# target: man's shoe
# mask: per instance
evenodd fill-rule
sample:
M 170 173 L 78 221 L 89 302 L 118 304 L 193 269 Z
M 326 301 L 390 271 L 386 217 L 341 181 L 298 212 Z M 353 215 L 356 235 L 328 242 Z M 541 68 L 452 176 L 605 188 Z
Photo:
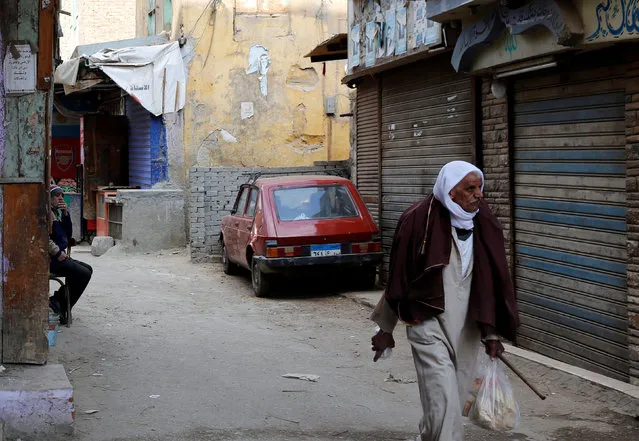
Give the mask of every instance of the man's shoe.
M 59 318 L 60 325 L 65 325 L 68 323 L 67 314 L 65 313 L 60 313 Z
M 60 304 L 53 298 L 50 298 L 49 301 L 49 306 L 52 311 L 60 316 L 61 310 Z

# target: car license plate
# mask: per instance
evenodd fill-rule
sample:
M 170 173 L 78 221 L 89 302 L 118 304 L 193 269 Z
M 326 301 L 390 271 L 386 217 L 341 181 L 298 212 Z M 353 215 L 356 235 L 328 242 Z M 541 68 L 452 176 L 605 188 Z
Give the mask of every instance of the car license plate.
M 325 245 L 311 245 L 311 257 L 320 257 L 337 255 L 341 255 L 341 244 L 329 244 Z

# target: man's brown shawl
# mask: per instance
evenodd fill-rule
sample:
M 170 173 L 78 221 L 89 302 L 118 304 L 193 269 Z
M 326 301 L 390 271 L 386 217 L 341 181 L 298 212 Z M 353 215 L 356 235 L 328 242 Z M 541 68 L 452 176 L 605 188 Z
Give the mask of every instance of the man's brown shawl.
M 434 317 L 444 311 L 445 305 L 442 269 L 449 263 L 452 241 L 450 213 L 432 194 L 405 211 L 399 220 L 392 245 L 388 283 L 384 297 L 400 319 L 409 323 Z M 506 259 L 502 227 L 483 200 L 474 219 L 473 249 L 474 259 L 469 312 L 478 323 L 494 327 L 500 335 L 514 342 L 519 321 L 514 289 Z

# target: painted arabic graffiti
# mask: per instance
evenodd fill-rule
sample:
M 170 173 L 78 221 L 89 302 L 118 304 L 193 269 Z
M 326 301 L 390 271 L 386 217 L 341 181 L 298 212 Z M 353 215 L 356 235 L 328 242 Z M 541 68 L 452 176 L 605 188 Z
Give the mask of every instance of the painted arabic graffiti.
M 494 8 L 487 17 L 464 28 L 456 44 L 451 61 L 456 71 L 468 71 L 471 67 L 474 55 L 482 46 L 492 43 L 502 36 L 504 28 L 508 29 L 511 35 L 518 35 L 537 27 L 544 27 L 551 31 L 557 44 L 571 46 L 584 35 L 583 24 L 572 4 L 556 0 L 533 0 L 525 6 L 515 9 L 509 9 L 505 6 L 500 5 Z M 628 0 L 637 3 L 639 0 Z M 512 55 L 512 50 L 507 51 Z
M 639 31 L 639 0 L 605 0 L 595 8 L 598 25 L 594 33 L 586 38 L 587 42 L 610 35 L 617 38 L 625 33 L 632 34 Z
M 456 71 L 465 71 L 470 67 L 472 59 L 476 51 L 478 51 L 482 45 L 495 41 L 502 33 L 505 27 L 503 23 L 498 17 L 497 12 L 493 11 L 490 15 L 482 20 L 476 22 L 465 28 L 458 39 L 451 58 L 451 62 Z
M 514 35 L 509 35 L 506 39 L 505 45 L 504 47 L 505 51 L 509 53 L 512 57 L 513 52 L 517 52 L 517 43 L 516 36 Z
M 498 9 L 500 17 L 503 22 L 510 31 L 512 35 L 520 34 L 536 27 L 544 27 L 551 31 L 556 42 L 561 45 L 573 45 L 583 34 L 583 27 L 579 18 L 574 8 L 565 3 L 554 0 L 533 0 L 533 1 L 517 9 L 509 9 L 507 6 L 499 5 Z

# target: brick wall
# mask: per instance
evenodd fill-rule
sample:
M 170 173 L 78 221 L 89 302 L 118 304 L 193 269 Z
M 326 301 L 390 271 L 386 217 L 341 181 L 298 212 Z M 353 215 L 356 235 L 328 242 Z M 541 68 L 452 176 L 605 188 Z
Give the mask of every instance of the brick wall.
M 339 172 L 340 176 L 348 177 L 350 168 L 348 160 L 339 162 L 316 162 L 314 166 L 302 167 L 266 168 L 196 167 L 191 168 L 189 180 L 190 190 L 189 216 L 190 234 L 191 258 L 194 262 L 210 261 L 221 253 L 218 242 L 222 217 L 230 213 L 235 201 L 240 185 L 246 182 L 251 174 L 262 171 L 263 176 L 273 176 L 293 174 L 326 174 L 328 170 Z
M 90 1 L 79 1 L 78 16 L 79 45 L 134 38 L 136 33 L 136 0 L 94 0 Z
M 483 170 L 485 177 L 485 197 L 492 210 L 503 226 L 508 260 L 512 267 L 511 257 L 513 253 L 513 225 L 511 213 L 511 202 L 513 195 L 511 195 L 509 145 L 508 120 L 508 108 L 507 97 L 498 99 L 493 96 L 490 89 L 492 78 L 483 78 L 481 102 L 482 110 L 482 124 Z
M 627 180 L 626 184 L 627 202 L 627 239 L 628 261 L 627 277 L 628 291 L 629 337 L 630 382 L 635 385 L 639 385 L 639 56 L 634 48 L 628 55 L 626 77 L 626 106 L 625 110 L 626 130 Z

